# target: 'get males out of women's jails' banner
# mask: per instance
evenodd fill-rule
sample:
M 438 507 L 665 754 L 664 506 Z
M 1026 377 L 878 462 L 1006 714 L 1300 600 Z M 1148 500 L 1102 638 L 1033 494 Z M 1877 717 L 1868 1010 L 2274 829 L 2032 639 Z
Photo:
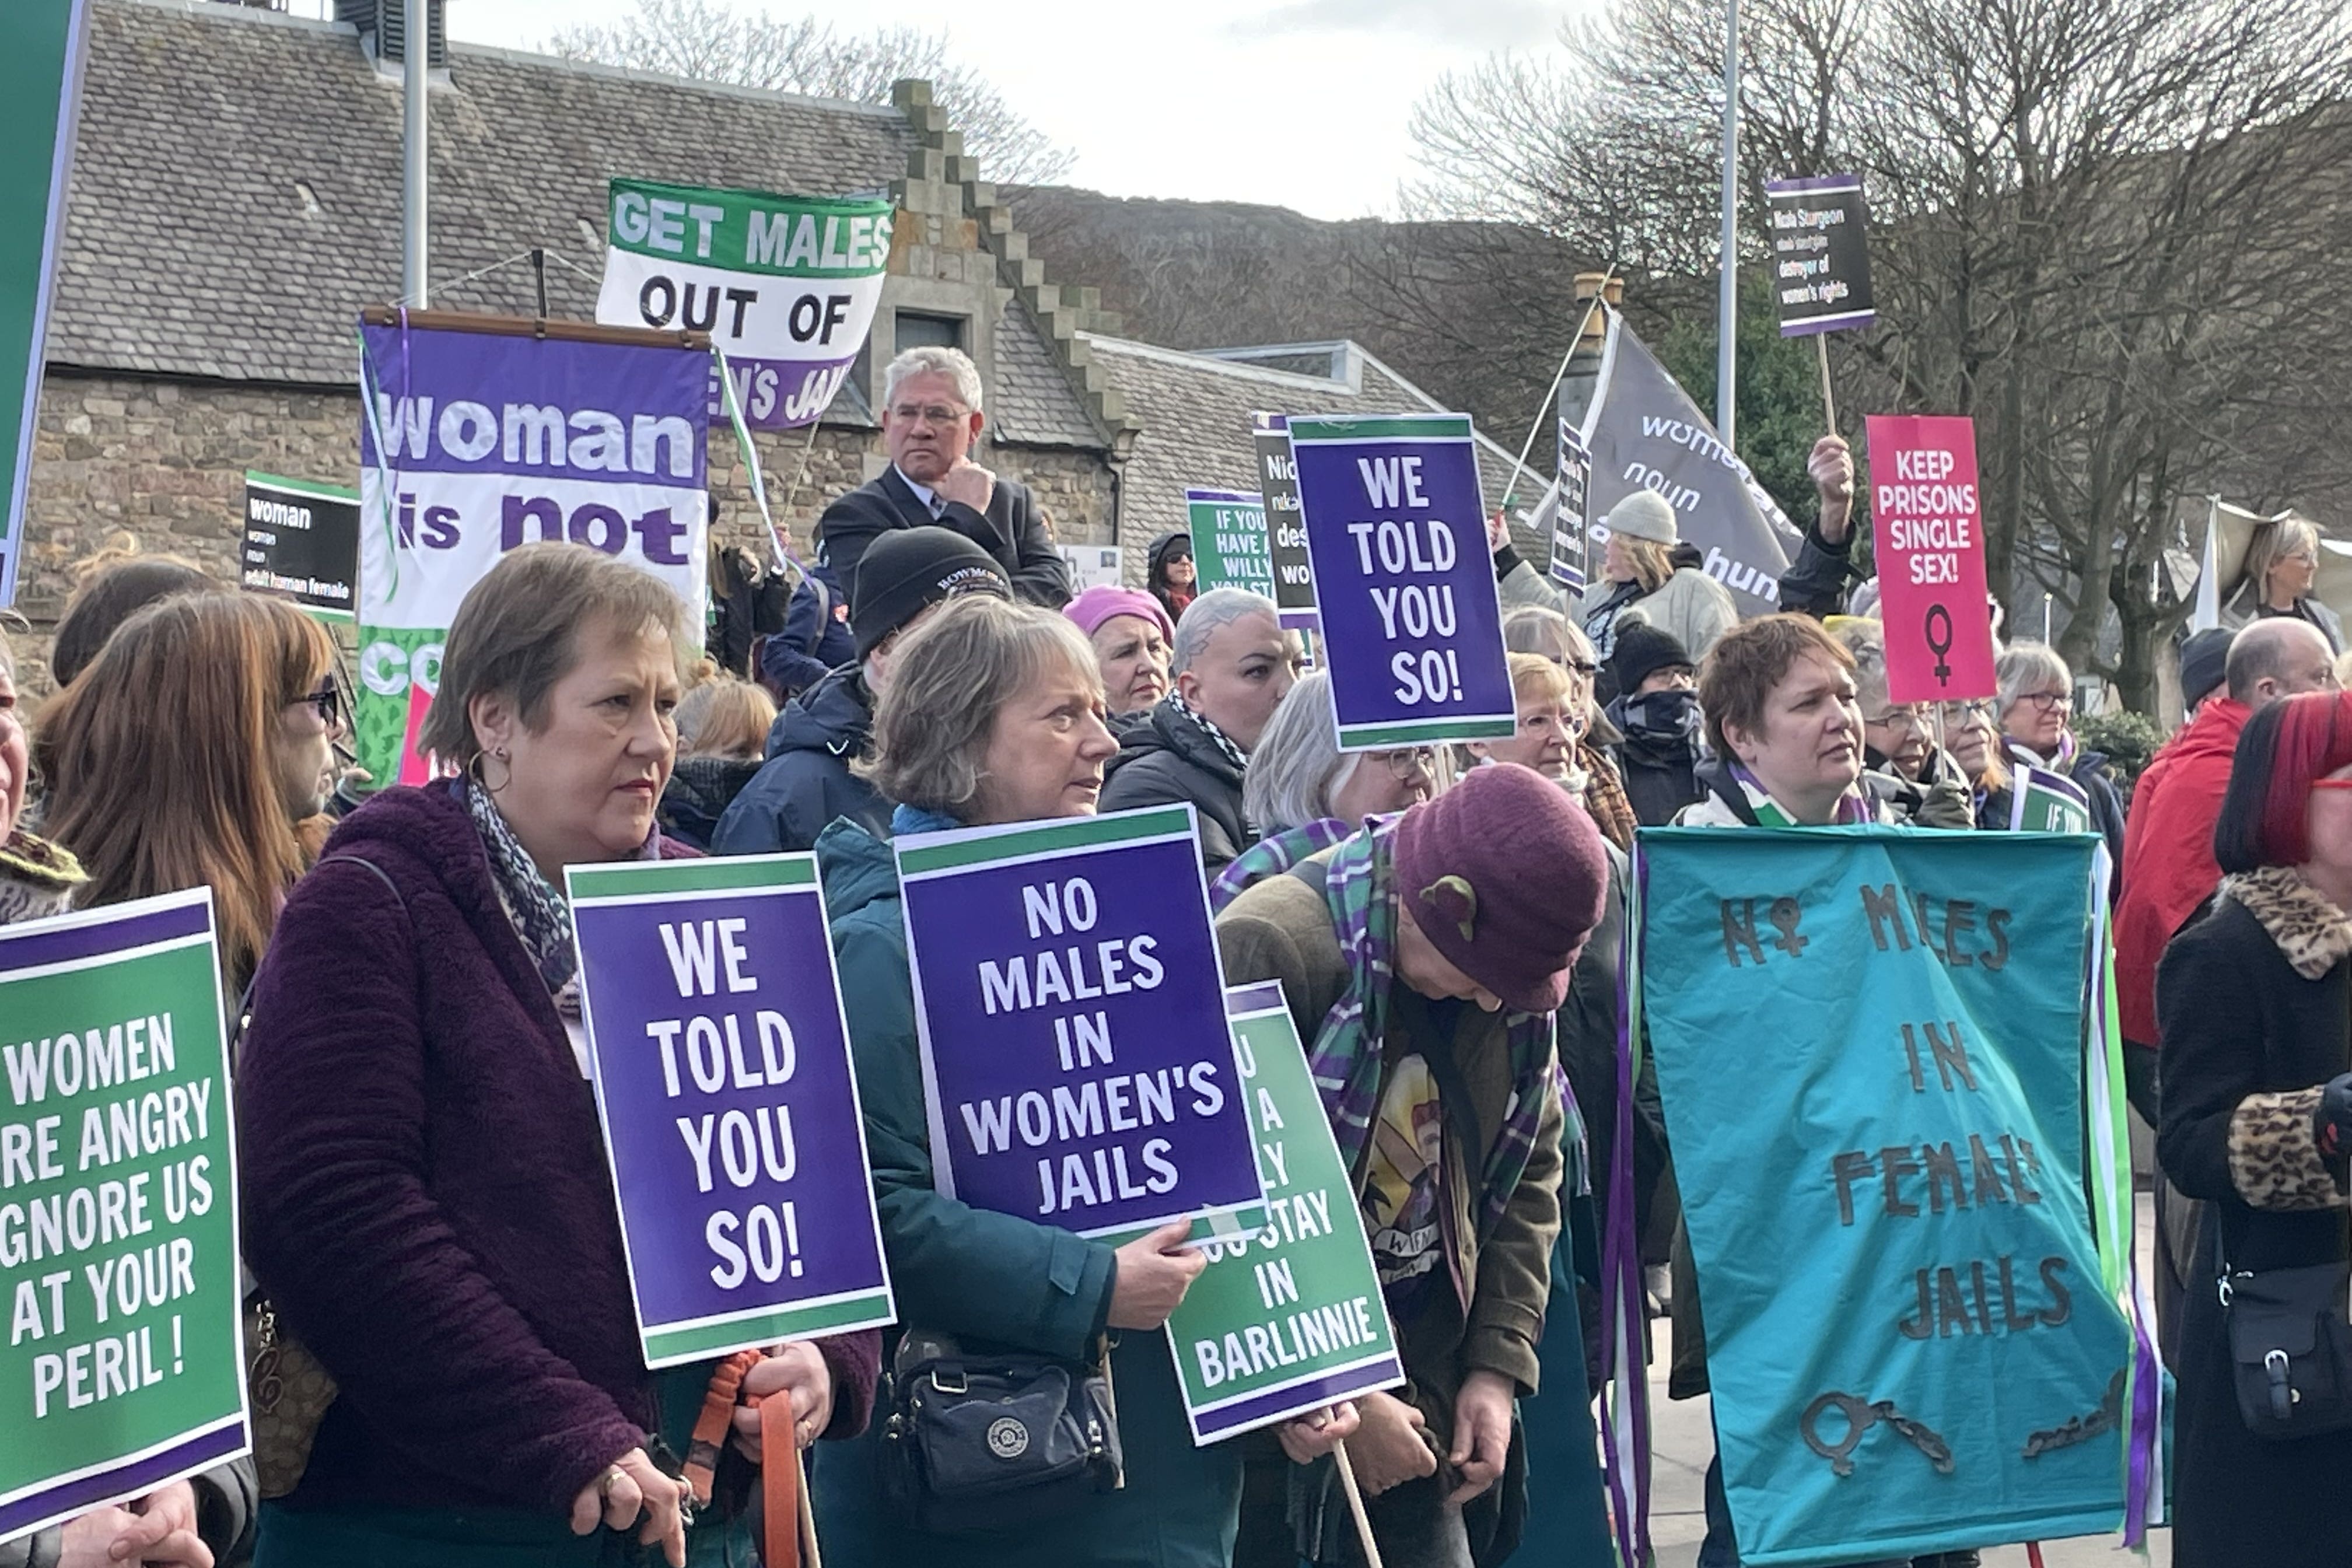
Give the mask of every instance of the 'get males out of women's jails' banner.
M 2114 1530 L 2126 1508 L 2126 1432 L 2153 1426 L 2154 1369 L 2137 1366 L 2127 1318 L 2129 1212 L 2116 1066 L 2096 1006 L 2104 946 L 2090 837 L 1812 828 L 1643 832 L 1636 981 L 1675 1155 L 1704 1309 L 1714 1421 L 1744 1562 L 1764 1565 L 1924 1553 Z M 2083 1182 L 2086 1083 L 2101 1240 Z

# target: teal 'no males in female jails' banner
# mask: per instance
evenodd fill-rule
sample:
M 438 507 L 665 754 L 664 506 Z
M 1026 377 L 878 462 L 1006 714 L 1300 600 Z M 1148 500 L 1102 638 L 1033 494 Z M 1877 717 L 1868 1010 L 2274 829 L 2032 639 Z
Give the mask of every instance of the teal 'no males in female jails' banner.
M 1661 1086 L 1704 1306 L 1716 1429 L 1743 1560 L 1759 1566 L 1912 1554 L 2114 1530 L 2125 1507 L 2131 1339 L 2122 1303 L 2127 1223 L 2103 1258 L 2090 1218 L 2095 1194 L 2107 1230 L 2130 1201 L 2115 1181 L 2111 1061 L 2093 1004 L 2102 947 L 2090 837 L 1811 828 L 1792 831 L 1696 829 L 1641 834 L 1639 995 Z M 2085 1063 L 2096 1136 L 2086 1193 Z

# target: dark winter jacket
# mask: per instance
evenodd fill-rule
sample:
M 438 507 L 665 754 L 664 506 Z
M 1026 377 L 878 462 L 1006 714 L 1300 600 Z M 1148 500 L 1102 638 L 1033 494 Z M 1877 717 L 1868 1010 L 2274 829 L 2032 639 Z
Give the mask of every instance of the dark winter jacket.
M 783 630 L 792 590 L 790 579 L 781 568 L 772 568 L 743 548 L 713 546 L 709 576 L 711 616 L 705 640 L 705 652 L 724 669 L 738 676 L 750 675 L 751 653 L 759 639 Z
M 1778 605 L 1782 612 L 1803 614 L 1819 619 L 1845 612 L 1850 586 L 1859 575 L 1851 557 L 1857 530 L 1851 526 L 1843 541 L 1832 546 L 1822 538 L 1817 521 L 1808 527 L 1797 558 L 1778 582 Z
M 1616 754 L 1625 791 L 1642 826 L 1659 826 L 1670 824 L 1677 812 L 1699 798 L 1700 791 L 1693 774 L 1701 756 L 1696 693 L 1654 692 L 1640 697 L 1621 697 L 1605 710 L 1608 720 L 1624 736 Z
M 792 594 L 782 631 L 765 640 L 761 648 L 761 677 L 772 689 L 794 694 L 814 686 L 834 670 L 849 663 L 856 658 L 855 640 L 847 622 L 848 600 L 837 574 L 821 562 L 811 566 L 806 577 Z
M 985 513 L 951 500 L 936 518 L 893 465 L 877 478 L 829 504 L 817 525 L 822 558 L 855 599 L 857 568 L 865 552 L 882 533 L 898 529 L 937 525 L 969 537 L 1005 569 L 1017 599 L 1058 611 L 1073 596 L 1067 565 L 1040 521 L 1031 492 L 1023 484 L 999 477 Z
M 2290 870 L 2273 868 L 2226 880 L 2219 905 L 2173 940 L 2157 975 L 2163 1092 L 2158 1152 L 2162 1170 L 2181 1193 L 2211 1205 L 2200 1244 L 2190 1257 L 2177 1372 L 2179 1389 L 2172 1474 L 2177 1478 L 2172 1562 L 2179 1568 L 2210 1568 L 2259 1562 L 2266 1568 L 2340 1568 L 2347 1552 L 2336 1505 L 2352 1462 L 2352 1431 L 2279 1442 L 2253 1437 L 2238 1412 L 2224 1326 L 2216 1294 L 2212 1216 L 2218 1216 L 2222 1254 L 2231 1270 L 2259 1271 L 2334 1264 L 2347 1258 L 2343 1161 L 2322 1161 L 2312 1125 L 2322 1085 L 2352 1067 L 2352 922 Z
M 851 771 L 850 763 L 867 752 L 872 722 L 872 704 L 860 671 L 853 666 L 835 672 L 784 707 L 769 735 L 767 761 L 740 791 L 719 821 L 709 847 L 714 853 L 729 855 L 809 850 L 830 822 L 843 816 L 887 837 L 889 805 L 874 787 Z
M 1147 721 L 1123 731 L 1121 751 L 1109 760 L 1098 806 L 1103 813 L 1189 801 L 1196 808 L 1204 868 L 1212 878 L 1256 839 L 1248 828 L 1243 808 L 1243 772 L 1181 705 L 1164 700 L 1151 708 Z
M 713 756 L 679 757 L 660 801 L 656 818 L 664 833 L 698 850 L 709 852 L 717 826 L 730 805 L 762 767 L 758 761 Z
M 974 1342 L 1078 1358 L 1105 1328 L 1116 1271 L 1112 1247 L 1015 1215 L 972 1208 L 935 1190 L 900 892 L 890 843 L 851 822 L 827 827 L 817 847 L 857 1078 L 883 1238 L 900 1321 Z M 815 1504 L 830 1568 L 1223 1568 L 1232 1554 L 1241 1480 L 1239 1445 L 1192 1447 L 1163 1332 L 1118 1334 L 1111 1363 L 1127 1469 L 1125 1489 L 1098 1495 L 1074 1511 L 1008 1534 L 930 1535 L 904 1527 L 878 1489 L 878 1431 L 855 1449 L 822 1456 Z M 950 819 L 901 809 L 892 826 L 908 831 L 956 826 Z
M 537 1543 L 546 1562 L 596 1562 L 597 1542 L 570 1534 L 571 1501 L 617 1456 L 666 1427 L 662 1384 L 643 1362 L 595 1102 L 546 986 L 502 908 L 485 851 L 463 803 L 443 785 L 383 790 L 338 827 L 322 862 L 292 890 L 260 973 L 236 1081 L 245 1257 L 288 1324 L 340 1384 L 289 1513 L 345 1521 L 332 1560 L 410 1563 L 431 1554 L 369 1547 L 383 1513 L 464 1513 L 480 1523 L 469 1541 Z M 869 1415 L 879 1343 L 868 1333 L 821 1342 L 835 1384 L 833 1437 L 856 1434 Z M 431 1559 L 455 1564 L 476 1561 L 461 1547 Z

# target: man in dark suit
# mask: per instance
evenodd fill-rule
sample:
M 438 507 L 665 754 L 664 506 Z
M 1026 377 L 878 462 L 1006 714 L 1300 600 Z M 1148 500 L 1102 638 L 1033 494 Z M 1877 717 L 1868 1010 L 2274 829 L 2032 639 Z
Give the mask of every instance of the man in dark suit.
M 1073 595 L 1066 563 L 1045 529 L 1028 489 L 970 460 L 970 450 L 984 422 L 981 380 L 971 360 L 953 348 L 921 347 L 899 354 L 886 370 L 883 428 L 891 463 L 879 477 L 829 504 L 819 521 L 820 556 L 837 574 L 854 604 L 857 568 L 867 548 L 886 531 L 939 525 L 969 538 L 1004 568 L 1018 599 L 1059 610 Z

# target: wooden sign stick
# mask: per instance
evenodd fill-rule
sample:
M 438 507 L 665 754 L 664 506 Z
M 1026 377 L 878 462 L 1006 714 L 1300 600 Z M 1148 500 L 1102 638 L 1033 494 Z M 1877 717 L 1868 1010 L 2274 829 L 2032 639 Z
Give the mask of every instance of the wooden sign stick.
M 1370 1568 L 1385 1568 L 1370 1527 L 1361 1494 L 1344 1443 L 1341 1439 L 1334 1445 L 1332 1454 L 1346 1498 Z
M 823 1568 L 821 1552 L 815 1526 L 808 1476 L 803 1470 L 798 1489 L 799 1526 L 803 1543 L 803 1561 L 805 1568 Z M 799 1457 L 795 1456 L 794 1465 L 799 1466 Z
M 1834 434 L 1837 428 L 1837 419 L 1832 386 L 1826 332 L 1817 332 L 1813 334 L 1816 342 L 1821 380 L 1828 433 Z

